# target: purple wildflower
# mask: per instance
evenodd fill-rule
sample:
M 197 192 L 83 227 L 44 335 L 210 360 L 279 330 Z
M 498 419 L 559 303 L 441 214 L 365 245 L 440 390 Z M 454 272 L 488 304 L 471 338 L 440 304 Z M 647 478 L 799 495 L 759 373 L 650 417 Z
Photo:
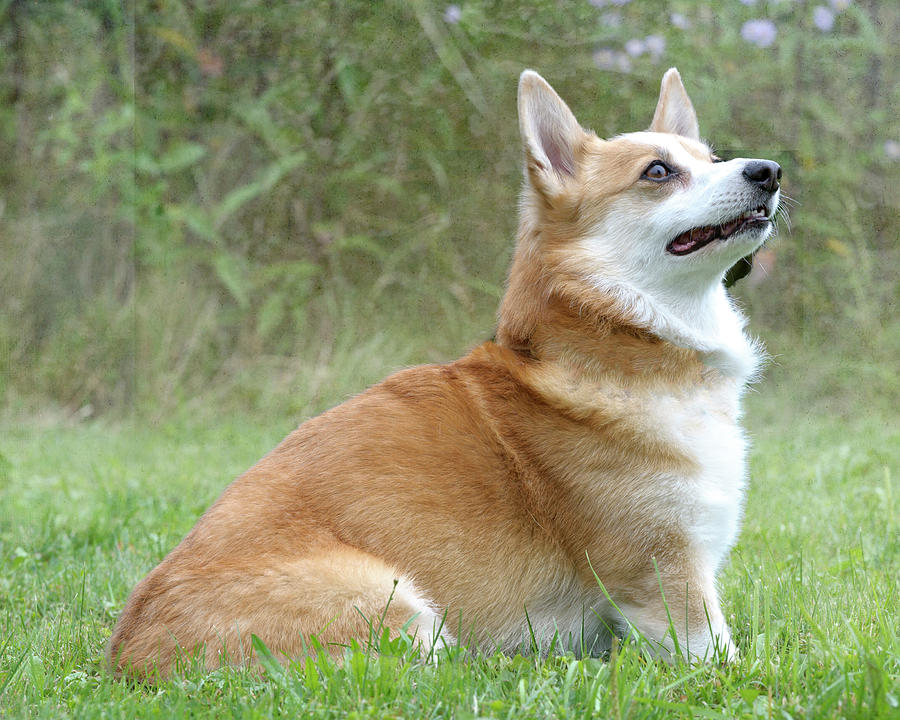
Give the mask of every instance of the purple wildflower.
M 624 46 L 626 54 L 631 57 L 638 57 L 646 51 L 646 44 L 644 40 L 635 38 L 627 41 Z
M 677 28 L 683 30 L 688 30 L 691 26 L 690 20 L 684 15 L 680 13 L 675 12 L 670 14 L 670 21 L 673 26 Z
M 602 48 L 597 50 L 593 54 L 593 61 L 596 67 L 602 70 L 623 72 L 629 72 L 631 69 L 631 59 L 624 53 L 616 51 L 610 48 Z
M 747 42 L 761 48 L 766 48 L 771 46 L 775 41 L 777 34 L 777 29 L 774 22 L 769 19 L 753 19 L 745 22 L 741 29 L 741 37 Z
M 611 70 L 615 69 L 616 62 L 615 57 L 615 51 L 610 48 L 602 48 L 594 51 L 592 58 L 595 66 L 602 70 Z
M 819 5 L 814 8 L 813 15 L 813 24 L 822 32 L 829 32 L 833 27 L 835 20 L 834 14 L 829 8 Z
M 659 60 L 664 53 L 666 48 L 666 41 L 664 37 L 659 35 L 650 35 L 645 38 L 645 46 L 651 57 L 655 61 Z
M 446 6 L 443 17 L 444 21 L 450 24 L 457 24 L 460 20 L 462 16 L 462 12 L 460 6 L 456 4 L 451 4 Z

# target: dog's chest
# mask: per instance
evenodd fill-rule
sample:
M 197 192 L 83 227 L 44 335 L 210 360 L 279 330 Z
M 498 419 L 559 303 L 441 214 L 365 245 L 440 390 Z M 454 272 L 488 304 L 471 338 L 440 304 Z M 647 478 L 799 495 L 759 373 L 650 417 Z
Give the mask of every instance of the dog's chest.
M 657 509 L 671 521 L 679 525 L 693 546 L 714 568 L 718 568 L 737 536 L 740 524 L 746 480 L 746 461 L 747 441 L 737 421 L 737 392 L 721 388 L 699 390 L 691 394 L 658 396 L 648 403 L 647 419 L 658 437 L 691 462 L 695 469 L 687 473 L 678 473 L 660 480 L 663 505 Z

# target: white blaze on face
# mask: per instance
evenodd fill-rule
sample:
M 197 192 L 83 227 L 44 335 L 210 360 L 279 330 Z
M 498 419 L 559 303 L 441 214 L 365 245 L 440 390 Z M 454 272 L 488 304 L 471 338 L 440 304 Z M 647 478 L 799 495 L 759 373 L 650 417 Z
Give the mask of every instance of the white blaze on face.
M 670 135 L 646 132 L 627 135 L 625 139 L 656 150 L 679 175 L 665 182 L 668 187 L 652 194 L 627 192 L 612 200 L 603 220 L 583 243 L 604 267 L 624 280 L 651 290 L 662 291 L 681 286 L 686 276 L 693 276 L 693 291 L 719 283 L 725 272 L 734 262 L 756 249 L 771 234 L 771 227 L 736 233 L 727 239 L 714 242 L 687 255 L 677 256 L 667 251 L 668 244 L 681 234 L 696 228 L 722 225 L 764 205 L 769 218 L 774 215 L 779 193 L 769 197 L 742 174 L 749 160 L 741 159 L 715 163 L 699 159 L 683 147 L 682 140 Z
M 642 237 L 632 239 L 640 249 L 642 257 L 635 258 L 643 267 L 633 269 L 638 272 L 654 274 L 654 268 L 647 266 L 661 261 L 656 267 L 659 277 L 650 279 L 654 290 L 662 291 L 689 278 L 695 290 L 719 283 L 724 273 L 734 262 L 756 249 L 771 234 L 771 227 L 736 233 L 727 239 L 715 241 L 687 255 L 676 256 L 665 249 L 673 239 L 693 229 L 722 225 L 762 206 L 766 207 L 766 215 L 771 218 L 777 206 L 779 193 L 770 196 L 743 175 L 749 160 L 741 158 L 725 162 L 714 163 L 700 159 L 686 149 L 681 139 L 665 134 L 648 132 L 626 135 L 628 140 L 659 149 L 679 176 L 668 181 L 667 194 L 648 207 L 641 207 L 643 222 L 640 228 Z

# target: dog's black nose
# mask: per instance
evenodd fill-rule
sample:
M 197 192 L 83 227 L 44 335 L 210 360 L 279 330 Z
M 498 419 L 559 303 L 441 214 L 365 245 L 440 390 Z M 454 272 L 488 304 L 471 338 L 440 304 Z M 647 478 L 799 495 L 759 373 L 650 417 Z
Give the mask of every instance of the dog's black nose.
M 746 164 L 743 174 L 749 181 L 758 185 L 769 192 L 772 193 L 779 189 L 779 184 L 782 174 L 782 169 L 777 163 L 766 160 L 752 160 Z

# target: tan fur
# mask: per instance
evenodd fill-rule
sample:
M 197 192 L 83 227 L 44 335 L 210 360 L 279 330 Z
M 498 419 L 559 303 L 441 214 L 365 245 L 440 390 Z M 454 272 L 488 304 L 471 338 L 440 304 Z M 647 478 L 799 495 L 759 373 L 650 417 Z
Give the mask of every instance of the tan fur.
M 606 141 L 582 130 L 570 151 L 575 164 L 560 177 L 525 152 L 528 174 L 517 248 L 501 310 L 496 342 L 486 342 L 455 363 L 407 369 L 303 425 L 228 488 L 181 543 L 133 590 L 108 647 L 112 667 L 145 676 L 168 675 L 178 654 L 201 653 L 206 667 L 252 659 L 252 633 L 285 658 L 303 655 L 313 634 L 337 652 L 352 639 L 366 640 L 370 630 L 364 618 L 384 623 L 395 632 L 415 615 L 410 631 L 430 642 L 440 618 L 447 617 L 441 638 L 485 648 L 512 647 L 525 626 L 525 612 L 560 619 L 560 598 L 599 635 L 598 614 L 615 626 L 622 619 L 609 608 L 593 574 L 618 603 L 665 622 L 660 582 L 672 617 L 693 629 L 707 626 L 707 613 L 721 617 L 710 573 L 698 571 L 697 550 L 666 499 L 681 480 L 698 472 L 698 460 L 661 425 L 656 410 L 660 398 L 702 398 L 704 412 L 735 423 L 734 381 L 707 367 L 695 351 L 672 345 L 633 323 L 615 295 L 603 293 L 585 280 L 585 261 L 570 242 L 605 215 L 611 199 L 627 195 L 637 203 L 651 203 L 662 188 L 637 187 L 636 179 L 654 156 L 653 149 L 621 139 Z

